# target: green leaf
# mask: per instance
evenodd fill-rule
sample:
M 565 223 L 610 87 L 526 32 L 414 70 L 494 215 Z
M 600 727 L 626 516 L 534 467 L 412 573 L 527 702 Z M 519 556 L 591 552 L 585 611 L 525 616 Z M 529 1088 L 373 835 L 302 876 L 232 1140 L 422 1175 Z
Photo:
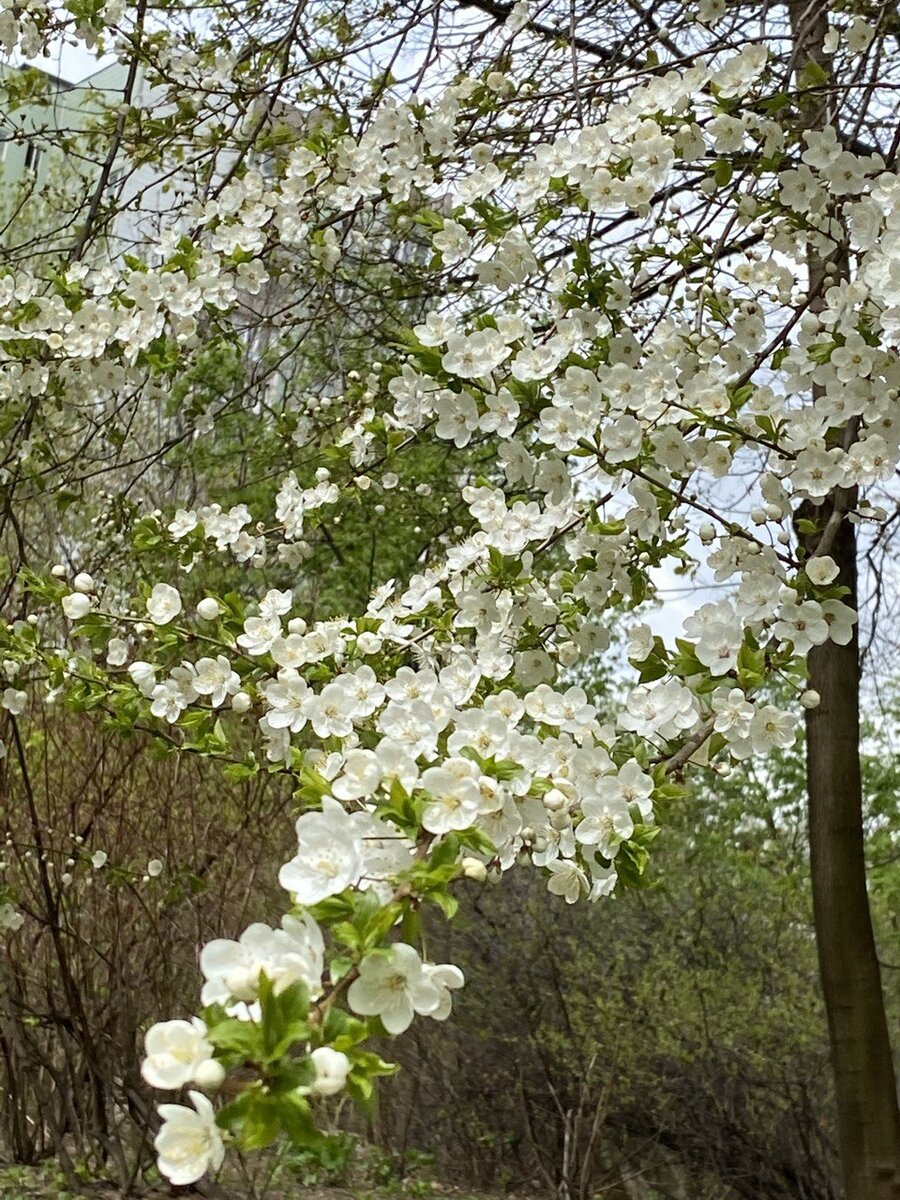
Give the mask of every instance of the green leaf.
M 737 675 L 739 684 L 746 690 L 760 687 L 765 679 L 766 662 L 764 650 L 752 647 L 746 641 L 740 648 L 737 659 Z
M 319 924 L 329 924 L 352 915 L 353 909 L 352 902 L 346 894 L 341 894 L 324 899 L 306 910 Z
M 283 1062 L 275 1069 L 270 1071 L 268 1078 L 268 1086 L 272 1094 L 279 1095 L 295 1091 L 299 1088 L 307 1088 L 312 1085 L 316 1077 L 316 1068 L 310 1056 L 301 1058 L 289 1058 Z
M 259 771 L 259 765 L 250 755 L 247 761 L 227 764 L 223 769 L 223 775 L 231 782 L 242 782 L 256 775 Z
M 228 1130 L 233 1133 L 237 1134 L 254 1103 L 259 1090 L 258 1084 L 243 1093 L 233 1101 L 218 1111 L 216 1118 L 216 1122 L 220 1127 Z
M 292 1145 L 298 1148 L 309 1149 L 321 1147 L 327 1139 L 315 1126 L 309 1104 L 300 1094 L 293 1093 L 278 1097 L 277 1115 L 280 1124 Z
M 671 669 L 675 674 L 683 677 L 698 674 L 707 670 L 697 657 L 695 646 L 687 640 L 676 638 L 678 653 L 673 662 Z
M 457 899 L 447 891 L 436 891 L 431 894 L 430 898 L 440 907 L 448 919 L 452 919 L 456 914 L 459 907 L 459 903 Z
M 808 60 L 804 65 L 799 77 L 799 84 L 802 89 L 807 89 L 821 87 L 825 86 L 828 82 L 829 76 L 823 67 L 819 64 L 812 60 Z
M 346 1053 L 352 1047 L 369 1036 L 369 1031 L 367 1023 L 351 1016 L 345 1010 L 332 1006 L 328 1011 L 322 1031 L 323 1041 Z
M 641 683 L 652 682 L 661 678 L 668 673 L 669 669 L 668 663 L 655 654 L 651 654 L 648 658 L 638 665 L 639 675 L 639 680 Z
M 401 924 L 401 937 L 404 942 L 411 945 L 417 944 L 421 936 L 422 926 L 421 910 L 417 907 L 407 906 L 404 912 Z
M 276 995 L 273 983 L 261 972 L 259 994 L 263 1052 L 267 1061 L 278 1061 L 297 1042 L 309 1037 L 309 1028 L 306 1018 L 309 1011 L 309 995 L 306 986 L 300 981 L 295 982 Z
M 488 836 L 483 831 L 476 828 L 462 831 L 457 835 L 461 846 L 491 857 L 497 853 L 497 848 Z
M 281 1116 L 281 1105 L 278 1097 L 264 1093 L 257 1093 L 248 1107 L 243 1119 L 239 1136 L 240 1143 L 245 1150 L 258 1150 L 270 1145 L 277 1137 L 282 1125 Z
M 427 868 L 430 870 L 448 865 L 455 865 L 459 852 L 459 838 L 453 834 L 449 833 L 436 842 L 426 862 Z
M 231 1067 L 239 1062 L 254 1061 L 261 1056 L 263 1048 L 262 1034 L 258 1025 L 251 1021 L 244 1021 L 232 1018 L 227 1018 L 217 1024 L 210 1026 L 208 1021 L 208 1039 L 217 1050 L 222 1052 L 223 1056 Z
M 632 841 L 626 841 L 621 844 L 615 859 L 615 867 L 620 880 L 625 886 L 639 888 L 649 886 L 645 877 L 645 872 L 650 856 L 644 846 Z

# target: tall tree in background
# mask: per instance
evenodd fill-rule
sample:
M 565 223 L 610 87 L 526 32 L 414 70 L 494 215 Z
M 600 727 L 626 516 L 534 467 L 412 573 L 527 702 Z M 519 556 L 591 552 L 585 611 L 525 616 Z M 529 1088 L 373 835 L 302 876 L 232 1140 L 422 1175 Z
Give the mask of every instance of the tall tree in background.
M 77 16 L 76 35 L 110 38 L 125 65 L 122 98 L 86 132 L 32 131 L 51 151 L 73 139 L 89 168 L 76 221 L 65 204 L 39 259 L 32 238 L 13 246 L 5 295 L 6 451 L 3 529 L 21 565 L 29 496 L 84 482 L 78 463 L 107 441 L 127 472 L 131 429 L 155 430 L 154 462 L 239 408 L 266 427 L 299 350 L 336 326 L 383 329 L 384 299 L 432 303 L 411 330 L 392 312 L 389 347 L 364 370 L 325 372 L 286 399 L 276 427 L 296 448 L 267 513 L 202 497 L 171 514 L 119 512 L 137 553 L 138 577 L 74 580 L 26 574 L 12 601 L 35 619 L 6 631 L 13 751 L 19 751 L 20 686 L 30 674 L 86 707 L 108 707 L 121 727 L 152 725 L 175 749 L 227 759 L 232 780 L 269 770 L 290 776 L 299 807 L 298 852 L 279 877 L 294 906 L 283 928 L 203 951 L 205 1031 L 175 1053 L 186 1027 L 164 1022 L 148 1035 L 148 1082 L 239 1093 L 217 1111 L 196 1091 L 193 1109 L 168 1107 L 158 1143 L 162 1171 L 188 1183 L 221 1160 L 221 1128 L 248 1149 L 284 1133 L 302 1145 L 315 1143 L 316 1096 L 344 1088 L 363 1100 L 384 1064 L 362 1045 L 372 1033 L 403 1033 L 416 1015 L 446 1018 L 460 972 L 425 960 L 419 913 L 431 901 L 453 914 L 451 884 L 530 861 L 568 902 L 642 882 L 651 840 L 694 763 L 762 755 L 791 741 L 796 715 L 764 694 L 775 677 L 806 707 L 813 887 L 848 1200 L 884 1200 L 900 1193 L 900 1120 L 866 887 L 859 760 L 858 561 L 886 576 L 900 445 L 896 243 L 900 226 L 894 13 L 882 4 L 853 16 L 806 6 L 590 6 L 473 3 L 390 5 L 375 24 L 351 5 L 225 6 L 200 20 L 188 7 L 104 9 Z M 314 545 L 339 546 L 369 508 L 388 521 L 397 484 L 422 497 L 413 455 L 471 449 L 416 554 L 418 574 L 385 582 L 364 609 L 318 614 L 292 578 Z M 616 720 L 605 724 L 566 672 L 607 649 L 609 624 L 637 611 L 668 581 L 692 574 L 709 595 L 673 639 L 633 618 L 627 658 L 638 675 Z M 169 400 L 184 379 L 215 379 L 225 358 L 243 364 L 230 393 L 195 409 Z M 6 42 L 34 50 L 69 18 L 10 10 Z M 203 596 L 204 563 L 215 553 L 237 561 L 231 586 Z M 11 82 L 9 109 L 22 108 L 22 83 Z M 71 637 L 61 648 L 59 604 Z M 94 565 L 82 540 L 77 566 Z
M 821 701 L 806 713 L 806 732 L 810 857 L 817 945 L 831 1041 L 837 1097 L 838 1128 L 848 1195 L 895 1197 L 900 1191 L 900 1110 L 877 951 L 869 906 L 863 824 L 864 802 L 860 756 L 860 700 L 862 677 L 858 624 L 844 645 L 829 640 L 808 650 L 808 682 Z M 809 557 L 829 553 L 837 568 L 836 582 L 847 590 L 847 603 L 858 609 L 858 543 L 852 519 L 860 500 L 857 486 L 834 486 L 821 504 L 801 503 L 796 512 L 800 544 Z M 834 129 L 837 141 L 842 138 L 841 109 L 831 57 L 828 53 L 828 12 L 795 2 L 789 11 L 799 70 L 810 64 L 823 75 L 819 94 L 809 97 L 800 112 L 810 129 Z M 840 210 L 834 215 L 839 224 L 827 253 L 812 247 L 807 258 L 812 311 L 824 309 L 827 286 L 851 281 L 850 232 Z M 860 436 L 860 414 L 852 413 L 846 423 L 827 430 L 826 445 L 846 452 Z M 814 385 L 816 401 L 824 400 L 824 388 Z

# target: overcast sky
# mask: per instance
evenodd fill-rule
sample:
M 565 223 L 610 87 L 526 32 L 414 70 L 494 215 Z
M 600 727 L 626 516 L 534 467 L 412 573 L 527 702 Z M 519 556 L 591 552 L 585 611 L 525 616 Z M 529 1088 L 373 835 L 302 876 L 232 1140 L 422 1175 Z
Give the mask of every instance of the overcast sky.
M 18 60 L 46 71 L 68 82 L 77 83 L 116 60 L 114 55 L 105 55 L 100 57 L 80 44 L 72 46 L 61 42 L 56 44 L 49 55 L 36 58 Z

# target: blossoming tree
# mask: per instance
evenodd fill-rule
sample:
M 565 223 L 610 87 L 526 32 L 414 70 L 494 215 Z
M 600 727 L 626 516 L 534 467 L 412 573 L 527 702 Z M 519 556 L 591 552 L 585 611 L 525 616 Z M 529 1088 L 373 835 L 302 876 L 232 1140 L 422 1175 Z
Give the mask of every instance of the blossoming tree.
M 343 375 L 327 406 L 306 396 L 287 429 L 293 459 L 268 512 L 217 503 L 130 515 L 129 534 L 142 585 L 124 590 L 113 573 L 27 574 L 30 618 L 4 631 L 4 669 L 164 738 L 176 751 L 221 758 L 227 780 L 269 770 L 286 778 L 297 802 L 297 854 L 280 869 L 286 912 L 202 948 L 198 1015 L 168 1014 L 147 1033 L 144 1075 L 151 1088 L 187 1091 L 190 1104 L 163 1104 L 156 1144 L 162 1174 L 183 1185 L 220 1166 L 227 1142 L 252 1150 L 284 1135 L 303 1147 L 319 1145 L 318 1100 L 345 1090 L 364 1103 L 386 1065 L 366 1041 L 449 1015 L 460 969 L 429 960 L 420 916 L 430 904 L 453 916 L 455 890 L 527 862 L 570 904 L 639 884 L 668 805 L 683 802 L 691 773 L 789 745 L 805 710 L 813 881 L 822 977 L 832 1040 L 843 1164 L 849 1200 L 885 1200 L 900 1193 L 900 1118 L 865 883 L 861 817 L 857 560 L 886 546 L 898 459 L 900 177 L 896 173 L 894 14 L 875 4 L 860 18 L 794 0 L 786 7 L 602 7 L 582 18 L 563 4 L 470 2 L 394 5 L 363 26 L 351 8 L 301 5 L 266 15 L 225 7 L 204 23 L 173 7 L 161 24 L 115 2 L 76 14 L 78 36 L 107 38 L 130 69 L 124 104 L 93 135 L 103 149 L 75 232 L 63 225 L 53 271 L 20 256 L 4 277 L 3 369 L 9 402 L 6 521 L 14 523 L 16 488 L 48 446 L 37 437 L 75 407 L 102 429 L 123 402 L 146 417 L 213 344 L 238 348 L 253 367 L 240 394 L 256 404 L 282 384 L 276 365 L 340 309 L 354 314 L 373 278 L 390 294 L 431 298 L 425 318 L 400 328 L 368 371 Z M 418 502 L 409 456 L 421 444 L 478 449 L 478 466 L 462 472 L 445 531 L 422 550 L 415 572 L 379 585 L 364 609 L 314 621 L 304 614 L 303 558 L 359 508 L 385 504 L 401 478 L 407 505 Z M 604 654 L 613 628 L 626 632 L 630 691 L 615 720 L 603 724 L 571 672 Z M 681 628 L 654 632 L 640 612 L 671 578 L 692 577 L 702 594 Z M 172 207 L 146 214 L 140 189 L 112 197 L 114 167 L 152 164 L 172 181 Z M 28 4 L 5 13 L 5 40 L 32 53 L 64 18 Z M 197 582 L 212 555 L 233 564 L 233 587 L 213 594 Z M 115 245 L 124 212 L 147 218 L 127 254 Z M 765 686 L 775 676 L 797 695 L 794 710 L 770 703 Z M 3 697 L 17 747 L 18 685 Z M 132 99 L 138 70 L 152 87 L 143 110 Z M 219 418 L 214 404 L 181 435 L 188 438 Z

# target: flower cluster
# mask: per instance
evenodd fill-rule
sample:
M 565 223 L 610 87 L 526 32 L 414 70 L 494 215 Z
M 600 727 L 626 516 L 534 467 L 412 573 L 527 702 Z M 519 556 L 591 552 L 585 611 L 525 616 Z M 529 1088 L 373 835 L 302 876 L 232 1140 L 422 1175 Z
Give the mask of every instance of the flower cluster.
M 68 649 L 21 640 L 21 659 L 44 657 L 53 685 L 87 705 L 105 698 L 185 751 L 225 759 L 228 779 L 269 771 L 289 778 L 298 811 L 296 852 L 277 874 L 290 910 L 275 928 L 261 922 L 201 950 L 203 1017 L 166 1021 L 147 1032 L 144 1078 L 156 1089 L 191 1089 L 192 1108 L 165 1104 L 156 1145 L 163 1174 L 180 1185 L 220 1165 L 225 1137 L 256 1147 L 284 1132 L 305 1146 L 316 1143 L 316 1104 L 344 1090 L 364 1101 L 386 1064 L 365 1045 L 370 1036 L 402 1034 L 417 1016 L 445 1020 L 464 977 L 454 964 L 429 962 L 420 939 L 423 906 L 454 912 L 456 887 L 529 863 L 568 904 L 642 884 L 658 822 L 691 761 L 739 760 L 792 744 L 798 719 L 765 693 L 773 676 L 805 699 L 803 659 L 813 647 L 851 642 L 857 619 L 833 556 L 832 496 L 844 496 L 855 524 L 881 520 L 883 490 L 899 466 L 900 180 L 877 154 L 845 148 L 834 129 L 790 128 L 770 115 L 779 77 L 764 46 L 750 45 L 736 53 L 696 54 L 684 68 L 651 71 L 597 120 L 584 116 L 511 156 L 470 138 L 469 126 L 509 90 L 506 77 L 463 77 L 424 98 L 387 94 L 353 130 L 340 123 L 292 146 L 272 180 L 251 165 L 194 206 L 195 238 L 164 234 L 151 264 L 68 265 L 51 287 L 29 276 L 0 280 L 3 328 L 28 361 L 15 386 L 26 395 L 41 368 L 101 402 L 160 370 L 161 345 L 190 358 L 202 320 L 219 328 L 232 313 L 236 341 L 248 299 L 271 287 L 279 253 L 314 277 L 340 273 L 346 235 L 417 218 L 411 256 L 426 238 L 434 302 L 375 370 L 345 387 L 346 422 L 327 436 L 311 419 L 297 424 L 316 461 L 283 477 L 269 512 L 211 503 L 139 519 L 134 543 L 173 563 L 170 573 L 152 566 L 142 595 L 128 597 L 85 573 L 32 584 L 68 621 Z M 320 529 L 387 481 L 405 446 L 430 443 L 492 449 L 489 466 L 459 482 L 459 522 L 411 576 L 378 585 L 364 611 L 312 621 L 300 586 L 285 586 Z M 641 612 L 665 578 L 693 572 L 716 592 L 665 639 Z M 589 693 L 592 672 L 617 628 L 627 631 L 628 686 L 603 712 Z M 217 556 L 241 568 L 235 592 L 202 593 L 190 573 Z M 829 260 L 848 245 L 853 276 L 828 275 L 814 298 L 802 289 L 807 255 Z M 717 248 L 696 210 L 668 203 L 691 179 L 727 249 Z M 28 697 L 4 665 L 3 709 L 19 715 Z M 629 228 L 628 246 L 599 247 L 596 228 Z M 230 1074 L 240 1096 L 214 1112 L 209 1098 Z M 504 30 L 528 31 L 528 5 L 516 4 Z

